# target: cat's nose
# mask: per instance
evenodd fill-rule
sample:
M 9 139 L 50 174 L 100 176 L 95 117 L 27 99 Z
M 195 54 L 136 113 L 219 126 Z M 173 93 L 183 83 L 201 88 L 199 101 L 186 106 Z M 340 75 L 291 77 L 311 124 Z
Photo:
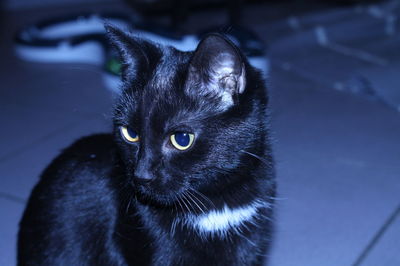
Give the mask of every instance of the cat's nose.
M 153 178 L 154 180 L 154 175 L 152 174 L 148 168 L 140 164 L 139 164 L 136 169 L 135 168 L 134 175 L 135 179 L 142 181 L 151 181 Z
M 135 177 L 137 180 L 144 181 L 150 181 L 154 178 L 153 177 L 150 173 L 145 173 L 139 174 L 135 173 Z

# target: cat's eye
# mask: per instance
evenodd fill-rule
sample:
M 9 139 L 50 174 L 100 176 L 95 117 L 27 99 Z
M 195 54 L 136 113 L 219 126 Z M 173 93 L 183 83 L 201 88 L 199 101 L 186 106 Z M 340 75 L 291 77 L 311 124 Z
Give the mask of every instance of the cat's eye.
M 183 151 L 183 150 L 187 150 L 193 144 L 194 138 L 194 134 L 185 132 L 176 132 L 170 136 L 170 140 L 173 146 L 177 149 Z
M 121 133 L 123 137 L 126 141 L 131 143 L 138 142 L 139 140 L 139 135 L 135 131 L 128 127 L 122 126 L 120 128 Z

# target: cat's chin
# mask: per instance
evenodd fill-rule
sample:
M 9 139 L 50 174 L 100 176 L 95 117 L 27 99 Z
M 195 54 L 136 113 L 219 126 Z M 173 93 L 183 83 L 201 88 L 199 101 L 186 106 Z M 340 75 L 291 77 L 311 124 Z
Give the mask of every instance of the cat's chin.
M 151 205 L 163 207 L 169 206 L 173 206 L 177 200 L 177 198 L 180 198 L 182 193 L 179 190 L 177 191 L 162 189 L 153 188 L 152 186 L 134 183 L 133 186 L 135 195 L 140 202 L 147 205 Z
M 169 209 L 175 207 L 176 201 L 177 203 L 176 197 L 169 196 L 167 195 L 159 195 L 155 196 L 151 194 L 138 193 L 137 196 L 137 200 L 141 203 L 145 205 L 154 207 L 158 208 Z

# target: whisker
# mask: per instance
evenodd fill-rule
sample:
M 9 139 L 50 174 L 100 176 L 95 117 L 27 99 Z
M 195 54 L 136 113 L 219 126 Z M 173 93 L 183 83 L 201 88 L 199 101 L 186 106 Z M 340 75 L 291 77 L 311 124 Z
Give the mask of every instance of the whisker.
M 126 208 L 125 213 L 126 214 L 128 214 L 132 201 L 133 197 L 133 195 L 131 195 Z
M 213 167 L 213 171 L 223 174 L 231 174 L 231 171 L 229 170 L 216 167 Z
M 187 193 L 188 199 L 189 199 L 193 202 L 202 213 L 206 213 L 204 211 L 197 203 L 194 199 L 192 195 L 191 197 L 191 194 L 189 194 L 189 191 L 186 191 L 188 194 Z
M 204 211 L 205 208 L 207 211 L 207 207 L 205 205 L 197 196 L 190 192 L 190 190 L 188 190 L 187 193 L 191 195 L 192 199 L 195 203 L 198 208 L 203 212 L 201 213 L 205 213 L 205 209 Z M 204 207 L 202 208 L 195 202 L 195 199 Z
M 263 163 L 268 166 L 271 164 L 263 158 L 255 154 L 244 150 L 240 150 L 240 152 L 242 152 L 251 156 L 259 160 Z
M 178 197 L 176 197 L 178 203 L 180 207 L 182 212 L 184 211 L 183 207 L 180 201 L 180 198 Z
M 216 208 L 215 204 L 206 196 L 202 193 L 194 189 L 191 189 L 191 191 L 195 192 L 197 194 L 208 202 L 215 208 Z
M 190 203 L 186 197 L 186 195 L 187 194 L 183 193 L 183 197 L 181 198 L 188 211 L 188 213 L 192 212 L 192 208 L 188 208 L 190 207 L 189 206 L 191 207 L 192 207 L 190 204 Z M 189 205 L 190 206 L 186 205 L 189 204 Z
M 174 221 L 173 221 L 171 226 L 170 233 L 172 235 L 174 235 L 176 230 L 176 226 L 178 222 L 178 219 L 174 219 Z
M 286 200 L 289 198 L 276 197 L 268 196 L 267 198 L 274 200 L 280 201 L 281 200 Z

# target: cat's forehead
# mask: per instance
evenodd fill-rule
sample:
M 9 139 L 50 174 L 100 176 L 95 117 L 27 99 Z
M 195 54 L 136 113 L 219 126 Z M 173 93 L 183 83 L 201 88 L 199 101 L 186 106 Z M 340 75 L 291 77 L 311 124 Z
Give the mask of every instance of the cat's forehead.
M 183 78 L 181 73 L 185 68 L 188 63 L 189 59 L 188 55 L 172 48 L 169 47 L 164 49 L 162 54 L 152 73 L 151 77 L 147 85 L 147 89 L 153 89 L 155 94 L 156 93 L 170 92 L 171 89 L 174 89 L 179 82 L 179 78 Z
M 186 107 L 195 105 L 188 99 L 183 90 L 183 85 L 186 81 L 185 70 L 190 59 L 188 54 L 172 49 L 168 48 L 163 50 L 162 54 L 150 73 L 146 82 L 143 87 L 139 88 L 135 86 L 131 86 L 124 94 L 120 103 L 126 107 L 122 108 L 127 112 L 125 115 L 147 117 L 147 120 L 153 120 L 166 121 L 183 113 L 188 112 Z

